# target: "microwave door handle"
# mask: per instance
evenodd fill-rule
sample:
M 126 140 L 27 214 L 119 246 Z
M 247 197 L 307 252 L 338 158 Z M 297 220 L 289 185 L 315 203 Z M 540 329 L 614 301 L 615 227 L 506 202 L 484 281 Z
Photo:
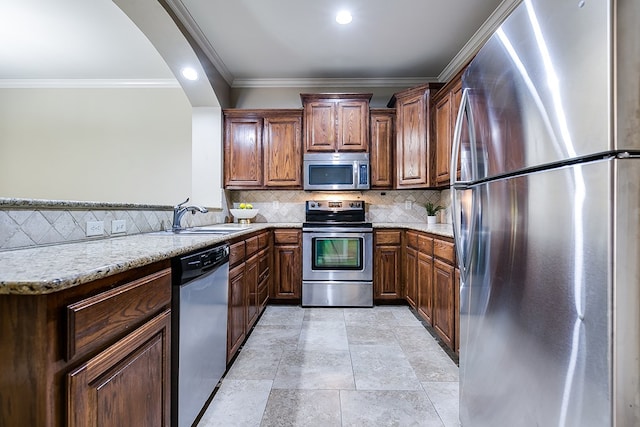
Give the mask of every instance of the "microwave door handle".
M 354 161 L 353 164 L 353 171 L 352 169 L 353 175 L 353 188 L 357 188 L 359 184 L 358 176 L 359 172 L 359 165 L 357 161 Z

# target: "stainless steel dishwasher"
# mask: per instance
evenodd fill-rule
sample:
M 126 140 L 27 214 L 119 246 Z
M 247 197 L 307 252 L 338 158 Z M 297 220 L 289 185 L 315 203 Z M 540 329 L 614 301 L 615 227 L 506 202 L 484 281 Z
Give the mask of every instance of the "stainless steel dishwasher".
M 172 381 L 171 418 L 173 427 L 190 427 L 196 420 L 226 369 L 229 259 L 229 244 L 224 244 L 219 246 L 174 259 L 172 265 L 174 276 L 172 302 Z

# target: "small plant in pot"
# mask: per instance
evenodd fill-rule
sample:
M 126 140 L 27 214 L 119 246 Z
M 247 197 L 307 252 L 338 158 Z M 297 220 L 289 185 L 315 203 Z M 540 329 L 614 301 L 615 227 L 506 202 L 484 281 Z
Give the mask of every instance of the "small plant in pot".
M 435 205 L 431 202 L 426 202 L 425 206 L 427 213 L 427 223 L 430 224 L 434 224 L 437 222 L 436 219 L 436 215 L 438 211 L 443 209 L 445 208 L 439 205 Z

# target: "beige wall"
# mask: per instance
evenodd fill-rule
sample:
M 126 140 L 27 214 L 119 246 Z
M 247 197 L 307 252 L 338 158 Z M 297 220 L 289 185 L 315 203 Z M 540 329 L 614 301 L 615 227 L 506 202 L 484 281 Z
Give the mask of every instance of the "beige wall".
M 189 196 L 191 189 L 191 133 L 192 119 L 191 106 L 181 88 L 141 88 L 77 89 L 0 89 L 0 197 L 171 205 Z

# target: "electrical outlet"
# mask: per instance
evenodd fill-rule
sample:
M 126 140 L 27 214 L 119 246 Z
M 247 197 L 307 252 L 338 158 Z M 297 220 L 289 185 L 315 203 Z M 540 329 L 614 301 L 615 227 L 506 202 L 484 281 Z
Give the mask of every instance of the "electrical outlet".
M 408 210 L 412 209 L 412 201 L 410 200 L 406 200 L 405 203 L 405 209 Z
M 87 237 L 96 236 L 102 236 L 104 233 L 104 222 L 102 221 L 87 221 L 86 224 L 86 235 Z
M 121 233 L 125 233 L 126 231 L 126 220 L 112 220 L 111 225 L 111 233 L 114 234 Z
M 272 208 L 275 209 L 279 209 L 279 201 L 276 200 L 272 202 Z

